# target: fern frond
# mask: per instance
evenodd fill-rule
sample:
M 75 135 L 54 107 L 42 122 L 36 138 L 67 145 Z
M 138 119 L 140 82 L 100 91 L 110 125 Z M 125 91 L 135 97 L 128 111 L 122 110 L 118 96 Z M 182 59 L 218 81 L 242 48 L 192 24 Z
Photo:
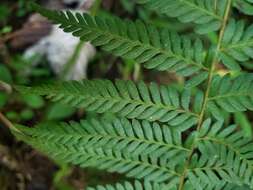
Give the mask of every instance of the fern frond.
M 253 110 L 253 79 L 252 74 L 242 74 L 242 75 L 233 79 L 228 75 L 227 75 L 223 77 L 218 76 L 214 77 L 208 101 L 207 109 L 218 119 L 222 119 L 223 115 L 222 112 L 223 110 L 231 113 L 232 112 L 240 112 L 248 110 Z
M 195 189 L 200 190 L 204 189 L 206 190 L 210 189 L 211 190 L 237 189 L 242 189 L 244 190 L 249 189 L 248 186 L 244 185 L 243 178 L 242 178 L 233 172 L 235 171 L 225 163 L 230 160 L 230 156 L 228 152 L 226 156 L 220 160 L 212 155 L 211 154 L 203 155 L 197 159 L 196 158 L 194 168 L 189 168 L 188 177 L 189 181 L 194 188 Z M 210 148 L 211 144 L 207 145 L 209 146 L 203 146 L 203 148 Z M 201 153 L 207 153 L 205 152 L 207 151 L 203 152 Z M 215 148 L 217 147 L 213 147 L 211 148 Z M 221 153 L 222 154 L 225 152 Z M 226 183 L 223 182 L 228 182 Z
M 59 101 L 66 104 L 74 106 L 86 108 L 87 111 L 91 111 L 99 113 L 103 113 L 108 112 L 116 114 L 119 116 L 130 118 L 145 119 L 149 121 L 154 121 L 165 122 L 172 126 L 180 127 L 183 129 L 189 128 L 198 122 L 198 112 L 201 107 L 203 100 L 203 93 L 200 92 L 194 103 L 194 108 L 190 109 L 191 99 L 191 93 L 188 89 L 183 91 L 181 96 L 178 91 L 173 88 L 166 86 L 159 86 L 153 82 L 149 86 L 142 82 L 135 84 L 131 81 L 127 81 L 117 80 L 114 85 L 110 80 L 85 80 L 81 82 L 72 81 L 54 84 L 43 85 L 31 88 L 27 87 L 17 87 L 21 92 L 47 96 L 50 99 L 54 101 Z
M 135 181 L 134 184 L 132 184 L 128 182 L 126 182 L 123 184 L 118 183 L 114 186 L 110 185 L 102 186 L 100 185 L 95 188 L 88 187 L 87 190 L 168 190 L 168 189 L 167 185 L 154 183 L 154 184 L 145 181 L 143 185 L 140 181 Z
M 210 182 L 209 180 L 209 184 L 200 184 L 202 185 L 202 189 L 207 190 L 252 190 L 247 186 L 242 186 L 228 183 L 224 182 L 222 182 L 218 184 L 215 185 L 210 183 Z M 193 186 L 192 190 L 196 190 L 198 189 L 195 184 L 195 188 L 194 189 L 194 185 L 191 186 Z M 186 189 L 184 190 L 188 190 L 190 189 Z
M 240 186 L 232 184 L 227 184 L 222 188 L 220 190 L 250 190 L 252 189 L 247 186 Z M 212 189 L 214 190 L 218 190 L 220 189 Z
M 70 163 L 84 167 L 94 167 L 112 172 L 124 173 L 129 177 L 134 177 L 137 179 L 144 179 L 149 181 L 162 182 L 168 181 L 177 183 L 179 174 L 177 168 L 186 158 L 190 150 L 183 146 L 181 138 L 181 133 L 177 130 L 173 130 L 166 126 L 160 126 L 156 123 L 152 124 L 146 121 L 140 122 L 134 120 L 130 122 L 125 119 L 118 119 L 116 118 L 111 121 L 94 119 L 89 121 L 82 121 L 80 124 L 73 122 L 69 124 L 43 124 L 34 128 L 30 128 L 19 126 L 16 127 L 22 132 L 24 137 L 21 135 L 21 139 L 55 159 L 65 163 Z M 20 136 L 19 132 L 16 136 Z
M 248 61 L 252 58 L 253 58 L 253 25 L 249 26 L 250 27 L 245 28 L 245 22 L 243 21 L 236 21 L 232 19 L 229 23 L 226 29 L 222 43 L 222 46 L 220 54 L 220 58 L 226 66 L 230 69 L 236 70 L 240 70 L 240 68 L 239 64 L 243 62 Z
M 159 13 L 162 13 L 170 17 L 178 18 L 178 20 L 184 23 L 192 22 L 196 24 L 196 31 L 201 34 L 208 33 L 212 31 L 217 31 L 221 26 L 226 5 L 227 1 L 225 0 L 219 0 L 216 5 L 213 0 L 200 0 L 202 1 L 196 0 L 138 0 L 139 3 L 145 5 L 146 7 Z
M 182 76 L 201 75 L 201 82 L 207 78 L 209 69 L 204 65 L 205 55 L 202 42 L 198 39 L 194 41 L 186 36 L 180 36 L 176 33 L 172 33 L 165 29 L 159 29 L 151 25 L 147 25 L 140 21 L 135 22 L 129 21 L 124 21 L 118 18 L 110 18 L 112 19 L 97 17 L 93 17 L 84 13 L 84 14 L 59 11 L 52 11 L 36 6 L 35 9 L 40 13 L 56 23 L 66 32 L 71 32 L 74 36 L 78 37 L 82 40 L 86 40 L 97 46 L 102 46 L 103 49 L 116 55 L 135 60 L 136 62 L 144 64 L 144 67 L 150 69 L 154 69 L 162 71 L 168 70 L 169 71 L 176 72 Z
M 203 125 L 198 138 L 198 145 L 199 149 L 203 155 L 199 162 L 201 163 L 200 167 L 205 167 L 203 171 L 206 171 L 206 174 L 204 174 L 203 178 L 200 176 L 204 173 L 198 173 L 199 179 L 209 179 L 210 179 L 212 175 L 214 180 L 213 183 L 217 182 L 221 179 L 228 182 L 240 185 L 244 184 L 249 185 L 252 189 L 253 185 L 253 149 L 252 151 L 253 141 L 250 139 L 244 137 L 243 132 L 237 130 L 235 125 L 224 128 L 222 122 L 218 122 L 213 125 L 212 126 L 210 120 L 206 120 Z M 209 178 L 205 178 L 208 174 L 206 170 L 206 165 L 212 165 L 214 173 L 209 176 Z
M 217 151 L 215 152 L 215 156 L 211 155 L 211 153 L 207 154 L 206 148 L 217 148 L 215 145 L 214 147 L 212 143 L 207 144 L 209 145 L 205 144 L 206 145 L 200 144 L 202 145 L 200 149 L 202 154 L 200 157 L 193 158 L 191 165 L 188 172 L 188 178 L 191 184 L 197 189 L 202 189 L 203 186 L 209 186 L 211 189 L 218 186 L 223 182 L 226 181 L 230 183 L 236 183 L 240 186 L 242 184 L 242 180 L 237 176 L 235 176 L 233 169 L 232 171 L 232 166 L 229 167 L 226 162 L 226 159 L 230 159 L 229 158 L 228 154 L 230 153 L 224 152 L 227 154 L 224 158 L 220 159 L 218 159 Z
M 253 15 L 253 1 L 251 0 L 234 0 L 233 3 L 235 7 L 243 13 L 247 15 Z

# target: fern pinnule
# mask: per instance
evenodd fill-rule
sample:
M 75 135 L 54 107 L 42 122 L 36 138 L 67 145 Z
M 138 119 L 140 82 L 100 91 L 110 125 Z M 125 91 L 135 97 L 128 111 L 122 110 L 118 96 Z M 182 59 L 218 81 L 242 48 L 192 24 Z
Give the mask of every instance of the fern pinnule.
M 210 95 L 209 96 L 208 101 L 207 108 L 217 119 L 221 119 L 225 117 L 224 116 L 221 112 L 225 110 L 225 111 L 230 113 L 235 112 L 240 112 L 249 110 L 253 110 L 253 78 L 251 74 L 243 74 L 240 76 L 236 77 L 233 79 L 228 75 L 223 76 L 225 77 L 215 76 L 211 85 Z
M 220 0 L 222 1 L 217 1 L 217 5 L 214 4 L 213 0 L 204 0 L 200 1 L 196 0 L 182 0 L 178 1 L 172 0 L 138 0 L 139 3 L 146 6 L 146 7 L 155 11 L 166 15 L 170 17 L 175 17 L 179 19 L 182 23 L 192 22 L 196 24 L 196 32 L 203 34 L 208 33 L 212 31 L 217 31 L 221 27 L 222 21 L 226 6 L 226 1 Z
M 222 24 L 223 18 L 228 0 L 204 0 L 200 1 L 196 0 L 137 0 L 138 3 L 147 7 L 147 8 L 155 11 L 159 14 L 163 14 L 167 16 L 172 17 L 178 18 L 179 22 L 186 23 L 192 22 L 196 25 L 195 30 L 197 33 L 204 34 L 214 31 L 216 31 L 220 28 Z M 244 13 L 249 15 L 253 15 L 253 2 L 250 0 L 233 0 L 233 6 L 238 9 Z
M 186 174 L 190 184 L 196 189 L 201 189 L 205 186 L 206 189 L 225 189 L 235 187 L 226 184 L 237 184 L 238 187 L 234 189 L 236 189 L 243 185 L 249 185 L 251 188 L 253 179 L 252 176 L 253 172 L 252 153 L 252 140 L 248 138 L 244 138 L 243 132 L 236 132 L 236 126 L 234 125 L 224 128 L 223 122 L 217 122 L 213 124 L 209 118 L 203 122 L 203 125 L 200 131 L 197 135 L 195 143 L 197 144 L 198 150 L 201 154 L 194 154 L 192 158 Z
M 234 0 L 233 3 L 233 4 L 238 10 L 247 15 L 253 15 L 253 1 L 251 0 Z
M 223 62 L 226 66 L 227 67 L 232 70 L 239 70 L 241 69 L 239 65 L 239 64 L 243 64 L 244 62 L 248 61 L 253 58 L 253 25 L 246 27 L 245 26 L 245 22 L 241 20 L 240 21 L 236 21 L 232 18 L 226 29 L 222 43 L 222 49 L 221 47 L 220 57 Z
M 202 155 L 206 155 L 206 158 L 210 158 L 211 154 L 218 160 L 215 162 L 222 162 L 221 165 L 225 166 L 228 170 L 224 173 L 225 172 L 220 173 L 220 177 L 227 177 L 230 182 L 236 183 L 239 185 L 244 184 L 249 185 L 252 189 L 253 185 L 253 152 L 252 148 L 253 144 L 252 139 L 244 137 L 243 132 L 237 130 L 235 125 L 232 125 L 225 128 L 223 127 L 222 122 L 218 122 L 212 125 L 210 122 L 206 122 L 206 123 L 202 128 L 198 137 L 198 142 Z

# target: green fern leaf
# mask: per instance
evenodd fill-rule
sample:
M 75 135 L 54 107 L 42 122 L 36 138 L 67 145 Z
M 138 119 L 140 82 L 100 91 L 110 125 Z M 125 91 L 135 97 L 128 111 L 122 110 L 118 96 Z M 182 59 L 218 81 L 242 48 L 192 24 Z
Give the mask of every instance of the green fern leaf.
M 208 99 L 208 104 L 207 106 L 209 111 L 218 119 L 222 119 L 223 116 L 222 111 L 223 110 L 230 113 L 235 112 L 240 112 L 248 110 L 253 110 L 253 78 L 251 74 L 244 74 L 240 76 L 233 79 L 228 75 L 224 76 L 225 77 L 216 76 L 213 80 L 209 98 Z
M 126 176 L 138 179 L 144 178 L 148 181 L 178 183 L 178 178 L 179 174 L 177 168 L 186 158 L 190 150 L 186 148 L 182 145 L 181 132 L 172 130 L 167 126 L 159 126 L 157 123 L 151 124 L 147 121 L 139 122 L 135 120 L 131 121 L 124 119 L 118 119 L 116 118 L 111 121 L 94 119 L 86 121 L 82 121 L 81 124 L 73 122 L 69 124 L 43 124 L 34 128 L 29 128 L 21 126 L 16 126 L 19 132 L 13 131 L 17 137 L 57 160 L 64 163 L 70 163 L 84 167 L 94 167 L 112 172 L 124 173 Z
M 185 23 L 192 22 L 196 24 L 196 32 L 201 34 L 208 33 L 212 31 L 217 31 L 221 26 L 222 21 L 225 10 L 225 8 L 227 1 L 223 0 L 216 1 L 216 3 L 212 0 L 201 0 L 203 1 L 195 0 L 138 0 L 139 3 L 146 6 L 146 7 L 155 11 L 159 13 L 162 13 L 170 17 L 174 17 L 178 18 L 181 22 Z
M 201 184 L 203 188 L 201 189 L 210 190 L 249 190 L 251 189 L 247 186 L 241 186 L 228 183 L 224 182 L 222 182 L 219 184 L 214 186 L 213 184 L 210 184 L 210 180 L 208 185 Z M 195 190 L 198 188 L 192 188 Z M 186 190 L 188 190 L 187 188 Z
M 34 4 L 35 9 L 40 13 L 56 23 L 66 32 L 71 32 L 75 36 L 80 37 L 81 40 L 91 41 L 91 43 L 97 46 L 102 46 L 103 49 L 116 55 L 135 60 L 136 62 L 144 64 L 145 67 L 149 69 L 156 69 L 160 71 L 168 70 L 169 71 L 176 72 L 182 76 L 201 75 L 203 79 L 199 83 L 206 79 L 208 75 L 207 73 L 209 69 L 203 64 L 205 60 L 205 53 L 202 42 L 198 39 L 194 41 L 189 37 L 185 36 L 180 36 L 176 33 L 170 32 L 166 29 L 160 29 L 151 25 L 147 25 L 140 21 L 135 22 L 129 21 L 124 21 L 117 18 L 112 18 L 110 19 L 98 17 L 93 17 L 84 13 L 84 14 L 59 11 L 53 11 L 42 8 Z
M 192 185 L 193 181 L 187 180 L 185 185 L 184 190 L 199 190 L 197 189 L 206 190 L 249 190 L 251 189 L 247 186 L 241 186 L 229 183 L 222 181 L 220 183 L 216 184 L 209 183 L 211 182 L 211 179 L 207 185 L 206 183 L 201 181 L 202 180 L 195 179 L 196 181 L 197 182 L 193 184 Z M 201 184 L 201 188 L 197 185 Z M 175 189 L 170 189 L 173 190 Z
M 106 80 L 84 80 L 80 82 L 73 81 L 30 87 L 17 86 L 16 89 L 21 92 L 44 96 L 51 100 L 72 106 L 84 108 L 85 111 L 98 113 L 95 118 L 91 117 L 79 123 L 74 122 L 64 123 L 45 123 L 32 128 L 19 125 L 15 126 L 10 123 L 10 128 L 14 135 L 57 161 L 82 167 L 92 167 L 109 172 L 116 172 L 138 181 L 118 183 L 114 185 L 100 185 L 96 187 L 88 187 L 88 190 L 192 190 L 248 190 L 253 188 L 253 141 L 245 136 L 235 125 L 224 127 L 223 120 L 231 113 L 239 113 L 253 109 L 253 75 L 248 73 L 238 73 L 236 77 L 228 75 L 222 76 L 216 75 L 217 64 L 222 63 L 229 69 L 239 71 L 253 58 L 253 25 L 246 27 L 244 21 L 237 21 L 228 17 L 232 15 L 233 7 L 246 14 L 253 15 L 253 0 L 136 0 L 141 4 L 152 10 L 175 18 L 184 23 L 192 23 L 196 31 L 200 34 L 212 32 L 209 38 L 212 42 L 208 51 L 204 49 L 202 40 L 188 36 L 178 34 L 156 26 L 139 21 L 135 22 L 122 20 L 116 17 L 95 17 L 88 14 L 75 13 L 68 11 L 56 11 L 45 9 L 35 4 L 31 5 L 35 10 L 57 24 L 66 32 L 70 33 L 84 41 L 88 41 L 117 56 L 131 60 L 153 70 L 175 72 L 188 80 L 182 89 L 158 84 L 117 80 L 113 82 Z M 204 92 L 199 88 L 193 88 L 205 82 Z M 205 119 L 211 115 L 219 121 L 213 123 L 211 119 Z M 219 30 L 219 34 L 217 40 L 214 32 Z
M 251 0 L 234 0 L 233 2 L 235 7 L 243 13 L 247 15 L 253 15 L 253 1 Z
M 128 183 L 130 182 L 126 182 L 123 184 L 118 183 L 114 186 L 110 185 L 102 186 L 101 185 L 94 188 L 88 187 L 87 190 L 168 190 L 168 189 L 167 185 L 154 183 L 154 184 L 148 182 L 144 182 L 144 184 L 138 181 L 135 181 L 134 184 Z
M 213 175 L 213 183 L 217 182 L 221 179 L 228 182 L 240 185 L 244 184 L 249 185 L 252 189 L 253 185 L 253 149 L 252 151 L 253 141 L 249 138 L 245 138 L 242 131 L 238 132 L 235 125 L 224 128 L 222 122 L 218 122 L 213 125 L 212 126 L 210 120 L 207 120 L 203 125 L 198 138 L 198 146 L 203 156 L 198 163 L 201 163 L 201 167 L 204 168 L 205 174 L 202 173 L 198 174 L 199 179 L 210 179 Z M 207 164 L 209 168 L 213 167 L 212 168 L 213 173 L 208 174 L 206 170 Z M 201 178 L 200 174 L 203 174 L 203 178 Z
M 228 25 L 225 32 L 223 40 L 222 45 L 220 56 L 220 58 L 226 66 L 230 69 L 236 70 L 240 70 L 240 68 L 239 64 L 243 64 L 244 62 L 249 61 L 252 57 L 253 59 L 253 25 L 249 26 L 250 27 L 245 28 L 245 23 L 244 21 L 240 21 L 236 22 L 236 21 L 232 19 Z
M 190 110 L 191 93 L 187 90 L 183 92 L 181 98 L 179 93 L 176 89 L 165 86 L 159 86 L 153 82 L 149 86 L 142 82 L 135 84 L 131 81 L 127 81 L 117 80 L 114 84 L 108 80 L 85 80 L 81 82 L 74 81 L 55 84 L 42 85 L 38 87 L 28 88 L 30 87 L 17 87 L 18 90 L 24 93 L 30 93 L 47 96 L 51 100 L 78 107 L 82 107 L 89 111 L 100 113 L 113 113 L 118 115 L 118 116 L 130 118 L 145 119 L 149 121 L 157 121 L 167 123 L 172 126 L 179 127 L 183 130 L 191 127 L 198 122 L 198 109 L 200 108 L 203 101 L 203 93 L 199 92 L 198 100 L 196 98 L 195 110 Z

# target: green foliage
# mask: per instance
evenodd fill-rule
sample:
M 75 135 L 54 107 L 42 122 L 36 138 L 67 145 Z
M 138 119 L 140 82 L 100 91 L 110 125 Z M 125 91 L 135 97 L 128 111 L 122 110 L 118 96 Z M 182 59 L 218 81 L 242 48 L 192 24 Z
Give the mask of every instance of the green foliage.
M 193 75 L 197 75 L 200 83 L 207 78 L 208 72 L 207 74 L 208 68 L 203 64 L 205 59 L 205 53 L 203 49 L 203 44 L 200 39 L 193 40 L 188 36 L 181 36 L 174 32 L 170 32 L 166 29 L 160 29 L 152 25 L 147 25 L 140 21 L 133 22 L 131 21 L 124 21 L 118 18 L 110 18 L 112 19 L 97 17 L 93 17 L 87 14 L 82 14 L 78 13 L 74 14 L 68 11 L 64 12 L 49 11 L 35 6 L 41 14 L 47 16 L 67 32 L 71 32 L 75 36 L 80 37 L 81 40 L 88 40 L 97 46 L 101 46 L 105 50 L 111 52 L 116 55 L 129 59 L 133 59 L 137 62 L 142 64 L 149 69 L 155 69 L 161 71 L 167 70 L 176 72 L 185 77 Z
M 197 25 L 196 32 L 202 34 L 218 30 L 221 26 L 226 6 L 226 1 L 224 0 L 220 1 L 216 1 L 216 3 L 212 0 L 205 0 L 201 1 L 195 0 L 183 0 L 179 1 L 169 0 L 137 0 L 141 4 L 147 6 L 147 8 L 151 9 L 159 13 L 162 13 L 170 17 L 176 17 L 180 21 L 184 23 L 191 22 L 195 23 Z
M 236 70 L 240 70 L 240 67 L 237 62 L 242 63 L 248 61 L 252 58 L 253 58 L 253 25 L 249 26 L 250 27 L 245 27 L 245 22 L 243 21 L 236 21 L 232 19 L 229 23 L 226 29 L 222 43 L 222 50 L 220 54 L 221 59 L 228 68 Z
M 73 108 L 73 107 L 61 104 L 62 103 L 55 103 L 51 105 L 50 105 L 47 111 L 46 118 L 48 120 L 59 120 L 64 119 L 69 117 L 75 113 L 76 109 Z
M 166 14 L 166 16 L 178 18 L 179 21 L 184 23 L 191 22 L 197 25 L 195 29 L 197 33 L 204 34 L 208 33 L 212 31 L 217 31 L 221 27 L 226 8 L 226 4 L 230 1 L 226 0 L 201 0 L 203 1 L 195 0 L 181 0 L 177 1 L 171 0 L 137 0 L 137 2 L 158 13 Z M 253 4 L 252 0 L 234 0 L 233 3 L 234 6 L 244 13 L 249 15 L 253 15 Z
M 0 23 L 5 22 L 10 14 L 10 11 L 6 5 L 0 5 Z
M 0 63 L 0 80 L 8 83 L 12 83 L 12 78 L 10 70 L 4 65 Z
M 234 114 L 235 122 L 237 125 L 241 127 L 243 131 L 245 136 L 251 138 L 252 138 L 253 133 L 252 132 L 251 122 L 250 121 L 246 114 L 241 112 L 238 112 Z
M 194 112 L 198 112 L 201 107 L 203 99 L 203 93 L 199 92 L 194 105 L 194 108 L 190 109 L 191 92 L 188 90 L 183 90 L 181 97 L 176 89 L 164 85 L 159 87 L 156 83 L 152 83 L 148 86 L 143 81 L 136 84 L 131 81 L 116 80 L 115 84 L 108 80 L 95 80 L 93 81 L 85 80 L 81 82 L 74 81 L 56 84 L 49 84 L 31 88 L 23 87 L 17 87 L 20 91 L 42 95 L 44 95 L 53 100 L 59 102 L 73 106 L 85 108 L 87 111 L 91 111 L 99 113 L 103 113 L 108 112 L 117 114 L 117 115 L 131 119 L 135 118 L 140 119 L 145 119 L 151 121 L 156 121 L 165 122 L 173 126 L 183 126 L 184 128 L 188 128 L 195 124 L 196 124 L 198 115 Z
M 233 2 L 235 7 L 236 7 L 242 12 L 247 15 L 253 15 L 253 1 L 251 0 L 234 0 Z
M 171 130 L 168 126 L 161 126 L 156 123 L 152 124 L 146 121 L 141 121 L 135 120 L 129 121 L 125 119 L 114 119 L 111 121 L 93 119 L 86 121 L 81 121 L 81 124 L 73 122 L 68 125 L 64 124 L 57 125 L 51 124 L 40 125 L 37 129 L 21 129 L 25 135 L 31 136 L 33 140 L 27 142 L 46 152 L 56 159 L 62 162 L 69 162 L 84 167 L 93 166 L 97 166 L 102 169 L 112 172 L 126 173 L 127 177 L 134 177 L 140 179 L 144 178 L 147 180 L 160 182 L 174 180 L 179 175 L 175 168 L 185 159 L 189 150 L 182 145 L 180 132 Z M 57 153 L 54 149 L 58 149 Z M 169 163 L 167 162 L 173 158 Z M 66 155 L 66 149 L 68 153 Z
M 23 99 L 26 104 L 30 107 L 36 109 L 40 108 L 44 106 L 44 100 L 39 96 L 32 94 L 25 94 L 27 95 L 23 96 Z
M 213 125 L 210 124 L 210 120 L 206 120 L 203 125 L 199 135 L 197 138 L 198 143 L 198 147 L 203 156 L 193 159 L 193 167 L 198 169 L 191 173 L 193 179 L 192 184 L 199 186 L 198 182 L 201 182 L 207 184 L 211 182 L 207 180 L 213 180 L 212 183 L 219 183 L 220 180 L 238 184 L 238 185 L 245 184 L 252 186 L 252 150 L 252 140 L 249 138 L 243 138 L 244 135 L 243 132 L 237 132 L 235 125 L 224 128 L 221 122 L 218 122 Z M 201 168 L 205 168 L 205 173 L 203 173 Z
M 253 109 L 253 79 L 252 74 L 244 74 L 240 76 L 233 79 L 231 79 L 231 76 L 227 75 L 223 77 L 218 76 L 214 77 L 211 85 L 210 94 L 208 100 L 207 107 L 214 116 L 218 119 L 224 117 L 222 113 L 222 111 L 230 112 L 239 112 Z
M 17 2 L 19 10 L 18 8 L 18 12 L 17 10 L 16 15 L 18 17 L 22 17 L 26 15 L 27 13 L 31 11 L 30 3 L 35 2 L 35 0 L 18 0 Z
M 34 9 L 60 26 L 65 32 L 69 32 L 83 40 L 87 40 L 109 52 L 127 59 L 131 59 L 149 69 L 155 69 L 159 71 L 173 71 L 188 79 L 183 87 L 176 88 L 171 85 L 160 85 L 153 83 L 136 82 L 119 80 L 112 82 L 108 80 L 90 80 L 63 82 L 39 85 L 34 87 L 16 86 L 17 90 L 23 93 L 45 96 L 55 102 L 59 102 L 72 107 L 83 108 L 88 112 L 97 113 L 87 119 L 80 122 L 58 123 L 44 123 L 33 128 L 17 125 L 12 132 L 20 139 L 52 157 L 54 160 L 83 167 L 92 167 L 110 172 L 116 172 L 140 181 L 118 183 L 114 185 L 109 185 L 86 188 L 90 190 L 144 190 L 156 190 L 160 189 L 177 190 L 247 190 L 253 188 L 253 141 L 234 125 L 228 125 L 223 122 L 231 115 L 253 110 L 253 79 L 252 74 L 244 72 L 238 72 L 236 77 L 231 74 L 219 75 L 217 64 L 222 63 L 228 68 L 226 72 L 241 70 L 241 66 L 252 58 L 252 26 L 246 27 L 245 21 L 237 21 L 230 17 L 234 7 L 247 14 L 251 14 L 252 0 L 172 0 L 138 0 L 139 3 L 159 13 L 163 13 L 170 17 L 175 17 L 182 22 L 189 22 L 193 24 L 196 32 L 203 34 L 210 32 L 220 32 L 208 35 L 215 39 L 218 35 L 218 39 L 207 42 L 201 39 L 178 34 L 140 21 L 135 22 L 112 18 L 95 17 L 85 14 L 48 10 L 33 4 Z M 245 118 L 240 117 L 237 121 L 240 125 L 245 125 Z
M 141 190 L 145 189 L 150 190 L 165 190 L 166 188 L 166 186 L 155 183 L 154 184 L 147 182 L 144 183 L 144 185 L 140 182 L 139 181 L 135 181 L 134 184 L 128 183 L 130 182 L 126 182 L 123 184 L 119 184 L 119 183 L 114 186 L 116 187 L 114 187 L 110 185 L 104 186 L 106 187 L 99 186 L 95 188 L 87 188 L 87 190 L 98 190 L 102 189 L 107 190 L 133 190 L 131 189 Z

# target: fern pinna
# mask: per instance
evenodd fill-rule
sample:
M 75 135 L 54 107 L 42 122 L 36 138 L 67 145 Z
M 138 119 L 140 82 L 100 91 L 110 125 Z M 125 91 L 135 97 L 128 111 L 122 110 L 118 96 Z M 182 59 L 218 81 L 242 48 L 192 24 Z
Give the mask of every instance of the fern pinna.
M 17 90 L 23 93 L 32 93 L 45 96 L 53 101 L 58 101 L 76 107 L 82 107 L 87 111 L 99 113 L 95 118 L 89 118 L 79 123 L 74 122 L 66 123 L 45 123 L 33 128 L 17 125 L 13 131 L 16 136 L 56 160 L 84 167 L 93 167 L 110 172 L 118 172 L 131 179 L 122 183 L 86 188 L 101 190 L 195 190 L 228 190 L 253 189 L 253 141 L 246 138 L 236 125 L 228 125 L 224 121 L 228 114 L 253 110 L 253 75 L 241 71 L 245 64 L 253 58 L 253 26 L 242 20 L 235 20 L 232 16 L 235 9 L 245 14 L 253 15 L 253 0 L 136 0 L 142 5 L 149 9 L 169 17 L 176 17 L 179 22 L 192 23 L 197 34 L 217 33 L 218 38 L 215 44 L 204 41 L 201 35 L 197 38 L 172 32 L 165 28 L 161 28 L 139 21 L 134 22 L 117 18 L 99 17 L 67 11 L 54 11 L 45 9 L 37 5 L 33 5 L 34 9 L 61 27 L 65 32 L 69 32 L 82 40 L 86 40 L 115 55 L 130 59 L 148 69 L 173 72 L 186 78 L 184 89 L 176 88 L 169 85 L 147 84 L 143 82 L 98 80 L 90 80 L 62 82 L 31 87 L 17 86 Z M 220 75 L 218 64 L 225 66 L 228 74 Z

